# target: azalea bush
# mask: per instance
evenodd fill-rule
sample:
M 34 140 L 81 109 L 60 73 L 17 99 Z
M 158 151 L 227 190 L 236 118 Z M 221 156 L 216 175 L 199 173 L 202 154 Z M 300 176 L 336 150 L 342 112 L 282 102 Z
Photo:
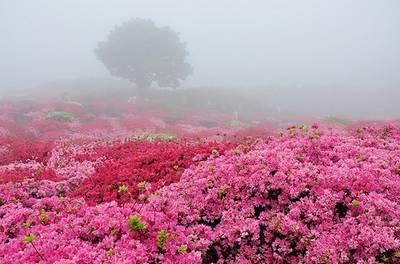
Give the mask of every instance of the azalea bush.
M 200 148 L 204 154 L 197 164 L 185 168 L 179 178 L 150 191 L 151 180 L 130 178 L 122 169 L 131 170 L 135 167 L 128 162 L 130 154 L 132 163 L 145 165 L 158 164 L 158 171 L 162 175 L 162 158 L 168 165 L 164 169 L 170 168 L 173 152 L 149 164 L 145 154 L 138 155 L 142 144 L 143 149 L 158 145 L 159 153 L 152 155 L 158 158 L 172 142 L 141 142 L 89 144 L 85 147 L 64 145 L 69 161 L 62 154 L 54 152 L 48 163 L 55 168 L 62 169 L 58 163 L 92 164 L 91 174 L 80 176 L 85 181 L 69 191 L 66 184 L 50 180 L 27 181 L 0 185 L 0 229 L 0 255 L 4 263 L 14 262 L 73 263 L 81 262 L 106 263 L 126 262 L 133 263 L 316 263 L 397 263 L 400 255 L 400 129 L 393 125 L 352 128 L 348 130 L 300 126 L 291 128 L 280 134 L 219 149 L 214 144 L 209 155 L 210 146 Z M 117 195 L 96 201 L 82 199 L 92 187 L 107 186 L 105 178 L 112 179 L 112 170 L 118 182 L 121 173 L 128 181 L 117 183 L 113 192 Z M 136 199 L 129 199 L 121 203 L 117 197 L 136 192 Z M 120 166 L 110 167 L 106 160 L 113 164 L 121 162 Z M 66 182 L 75 173 L 63 175 Z M 88 183 L 89 188 L 77 191 Z
M 100 103 L 93 107 L 87 105 L 50 103 L 21 105 L 11 103 L 0 106 L 0 263 L 400 263 L 400 123 L 365 123 L 290 126 L 280 132 L 267 125 L 234 128 L 224 126 L 220 120 L 217 125 L 196 120 L 191 123 L 187 116 L 172 122 L 167 121 L 168 114 L 122 104 L 117 112 L 107 113 Z M 49 111 L 73 113 L 75 118 L 69 122 L 47 118 Z
M 216 153 L 222 153 L 232 145 L 227 143 L 203 142 L 190 143 L 188 142 L 167 142 L 159 140 L 151 141 L 146 140 L 137 140 L 114 144 L 113 146 L 104 146 L 94 150 L 91 154 L 82 154 L 76 157 L 81 161 L 86 160 L 96 160 L 102 157 L 103 161 L 96 168 L 96 172 L 83 181 L 79 187 L 71 195 L 74 197 L 83 197 L 89 204 L 94 205 L 115 200 L 120 203 L 124 203 L 136 198 L 141 194 L 150 194 L 162 187 L 178 181 L 184 170 L 195 164 L 205 160 L 211 155 L 216 155 Z

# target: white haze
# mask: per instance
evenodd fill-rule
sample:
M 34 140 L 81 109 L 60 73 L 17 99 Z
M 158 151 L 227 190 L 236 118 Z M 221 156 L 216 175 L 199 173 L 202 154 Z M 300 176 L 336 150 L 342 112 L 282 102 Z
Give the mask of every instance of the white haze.
M 59 79 L 94 78 L 108 78 L 109 74 L 104 67 L 95 57 L 93 51 L 99 41 L 103 40 L 113 27 L 133 17 L 153 19 L 158 26 L 169 26 L 180 33 L 181 37 L 187 44 L 194 73 L 181 85 L 185 87 L 206 86 L 241 88 L 256 93 L 252 87 L 265 87 L 271 96 L 267 101 L 275 101 L 274 105 L 307 114 L 352 114 L 371 116 L 384 116 L 395 118 L 400 116 L 400 105 L 397 101 L 400 96 L 400 0 L 305 0 L 301 1 L 275 0 L 230 1 L 226 0 L 157 0 L 130 1 L 88 0 L 36 0 L 32 1 L 14 0 L 0 0 L 0 94 L 29 89 L 47 82 Z

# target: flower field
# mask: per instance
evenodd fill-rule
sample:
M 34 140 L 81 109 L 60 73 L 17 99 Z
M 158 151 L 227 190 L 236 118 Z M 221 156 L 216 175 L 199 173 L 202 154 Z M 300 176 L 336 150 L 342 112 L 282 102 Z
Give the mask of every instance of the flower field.
M 0 263 L 400 263 L 400 124 L 396 122 L 345 125 L 315 124 L 285 127 L 264 123 L 255 128 L 245 123 L 232 126 L 232 117 L 222 114 L 184 111 L 179 115 L 155 108 L 150 109 L 141 104 L 102 100 L 85 104 L 73 102 L 48 102 L 12 101 L 0 103 Z

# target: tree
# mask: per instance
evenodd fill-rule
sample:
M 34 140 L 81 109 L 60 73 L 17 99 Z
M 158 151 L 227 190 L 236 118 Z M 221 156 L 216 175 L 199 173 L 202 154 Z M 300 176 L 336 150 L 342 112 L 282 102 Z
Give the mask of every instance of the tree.
M 185 43 L 180 41 L 178 33 L 167 27 L 157 27 L 151 20 L 139 19 L 132 19 L 113 29 L 105 42 L 99 42 L 95 53 L 100 60 L 106 67 L 112 75 L 124 78 L 134 83 L 139 90 L 147 89 L 154 81 L 160 86 L 175 87 L 179 86 L 179 81 L 184 79 L 193 72 L 191 65 L 185 62 L 185 58 L 188 54 Z

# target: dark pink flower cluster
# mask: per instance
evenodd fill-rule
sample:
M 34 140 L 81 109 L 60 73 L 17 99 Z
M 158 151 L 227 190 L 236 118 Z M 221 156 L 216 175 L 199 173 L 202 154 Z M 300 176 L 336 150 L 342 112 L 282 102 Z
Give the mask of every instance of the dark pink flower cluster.
M 125 203 L 134 200 L 142 193 L 141 189 L 146 189 L 146 193 L 152 193 L 162 187 L 178 181 L 183 171 L 187 168 L 206 159 L 214 153 L 222 153 L 234 144 L 209 142 L 197 142 L 175 141 L 171 142 L 157 141 L 153 142 L 136 140 L 138 141 L 117 143 L 111 146 L 103 146 L 93 150 L 90 154 L 84 153 L 77 156 L 76 159 L 81 161 L 88 160 L 96 160 L 102 158 L 103 162 L 96 167 L 95 173 L 83 181 L 80 185 L 71 195 L 73 197 L 84 197 L 88 204 L 93 205 L 115 200 L 121 203 Z
M 0 140 L 0 143 L 3 148 L 0 155 L 0 165 L 5 165 L 17 161 L 22 162 L 35 161 L 43 163 L 46 163 L 49 157 L 49 153 L 53 146 L 49 143 L 37 141 L 26 140 L 22 138 L 9 137 L 6 139 Z

